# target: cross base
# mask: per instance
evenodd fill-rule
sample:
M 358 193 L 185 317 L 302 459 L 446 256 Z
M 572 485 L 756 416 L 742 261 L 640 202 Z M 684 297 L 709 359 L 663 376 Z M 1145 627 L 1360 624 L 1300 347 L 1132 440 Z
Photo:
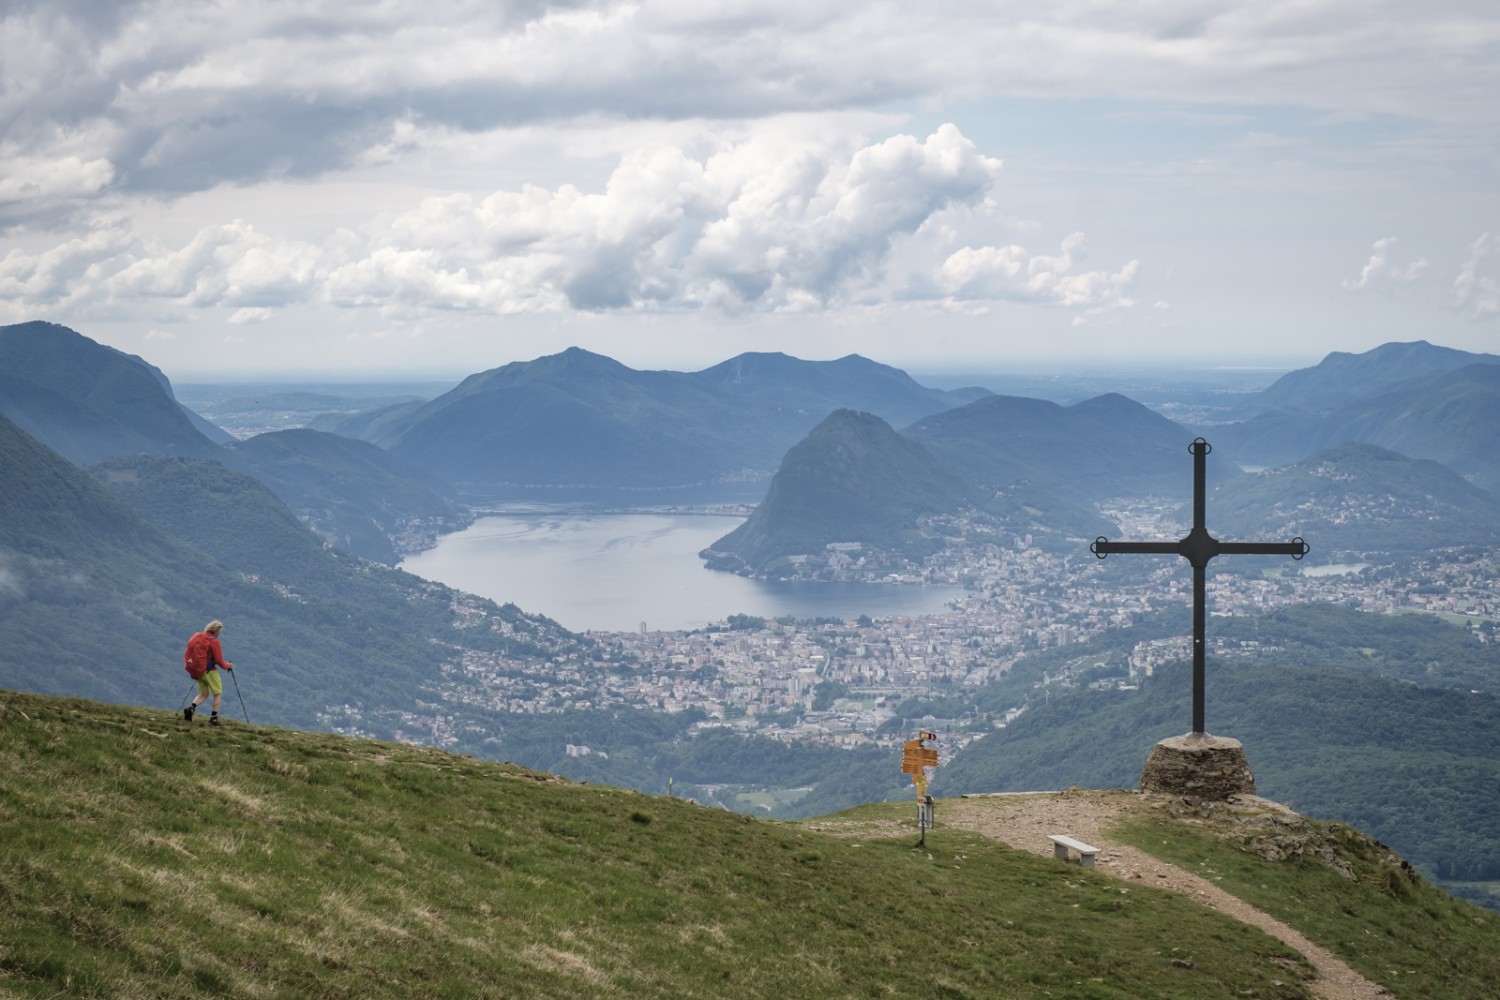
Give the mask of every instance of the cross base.
M 1239 740 L 1200 733 L 1162 739 L 1154 747 L 1142 772 L 1140 787 L 1141 792 L 1156 792 L 1208 801 L 1223 801 L 1234 795 L 1256 793 L 1255 781 L 1242 745 Z

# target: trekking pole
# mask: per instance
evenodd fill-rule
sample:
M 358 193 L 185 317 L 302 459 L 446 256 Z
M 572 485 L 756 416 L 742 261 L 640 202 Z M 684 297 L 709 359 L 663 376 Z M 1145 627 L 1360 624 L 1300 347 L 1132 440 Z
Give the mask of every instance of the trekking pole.
M 247 724 L 251 724 L 245 706 L 242 695 L 239 688 L 235 671 L 231 669 L 228 671 L 233 681 L 237 696 L 240 700 L 244 717 Z

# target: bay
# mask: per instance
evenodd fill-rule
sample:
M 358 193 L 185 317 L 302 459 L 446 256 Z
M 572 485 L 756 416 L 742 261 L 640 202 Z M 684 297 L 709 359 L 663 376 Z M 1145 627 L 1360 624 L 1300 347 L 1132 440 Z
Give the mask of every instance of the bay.
M 442 537 L 434 548 L 404 559 L 401 568 L 418 576 L 550 617 L 572 631 L 672 631 L 699 628 L 734 614 L 798 618 L 909 615 L 943 613 L 947 601 L 964 596 L 959 587 L 837 582 L 758 581 L 705 568 L 697 553 L 739 525 L 741 517 L 677 513 L 607 513 L 523 510 L 482 516 L 466 530 Z

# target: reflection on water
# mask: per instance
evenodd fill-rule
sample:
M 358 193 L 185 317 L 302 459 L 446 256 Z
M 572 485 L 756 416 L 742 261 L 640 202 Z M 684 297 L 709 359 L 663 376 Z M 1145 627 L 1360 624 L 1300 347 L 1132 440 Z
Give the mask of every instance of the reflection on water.
M 733 516 L 641 513 L 605 514 L 548 512 L 499 514 L 482 517 L 464 531 L 443 537 L 435 548 L 407 558 L 400 567 L 416 575 L 553 618 L 569 630 L 634 631 L 642 626 L 663 631 L 696 628 L 736 613 L 773 617 L 787 614 L 801 618 L 934 613 L 944 611 L 946 601 L 963 595 L 960 587 L 757 581 L 706 569 L 696 554 L 742 522 Z

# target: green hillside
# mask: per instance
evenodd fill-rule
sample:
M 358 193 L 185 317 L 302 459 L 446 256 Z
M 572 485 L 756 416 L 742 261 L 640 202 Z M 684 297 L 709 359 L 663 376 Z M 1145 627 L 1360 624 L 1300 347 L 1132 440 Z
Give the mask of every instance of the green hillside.
M 429 543 L 441 531 L 458 530 L 472 522 L 474 516 L 453 499 L 448 486 L 373 444 L 311 429 L 294 429 L 261 434 L 229 446 L 225 461 L 256 476 L 323 537 L 354 555 L 389 564 L 399 563 L 404 552 Z
M 199 429 L 201 424 L 175 401 L 167 377 L 140 358 L 97 343 L 68 328 L 53 323 L 35 322 L 0 327 L 0 411 L 28 432 L 74 462 L 90 462 L 117 453 L 142 451 L 206 457 L 218 455 L 218 446 Z
M 430 691 L 462 649 L 534 656 L 575 648 L 577 640 L 549 620 L 472 598 L 468 611 L 483 614 L 485 627 L 463 627 L 452 590 L 327 549 L 271 493 L 250 477 L 211 462 L 157 457 L 114 460 L 99 470 L 121 492 L 119 496 L 0 416 L 0 591 L 0 686 L 129 703 L 176 707 L 191 688 L 180 664 L 185 637 L 214 617 L 225 621 L 226 655 L 242 669 L 237 676 L 257 720 L 312 726 L 330 705 L 361 704 L 373 718 L 407 709 Z
M 572 784 L 522 769 L 416 748 L 265 728 L 188 726 L 162 713 L 0 692 L 0 900 L 0 994 L 9 997 L 527 997 L 819 998 L 876 997 L 1305 998 L 1308 966 L 1285 945 L 1185 897 L 1029 854 L 941 824 L 914 850 L 908 806 L 868 807 L 847 818 L 843 837 L 604 787 Z M 1329 837 L 1354 879 L 1331 876 L 1303 857 L 1269 862 L 1163 813 L 1138 812 L 1126 834 L 1157 850 L 1191 854 L 1233 890 L 1296 888 L 1283 916 L 1403 997 L 1478 997 L 1496 981 L 1500 939 L 1494 920 L 1435 892 L 1348 832 Z M 1371 969 L 1372 931 L 1393 935 Z
M 1383 840 L 1434 876 L 1457 882 L 1500 881 L 1500 705 L 1500 696 L 1462 690 L 1431 688 L 1342 671 L 1296 669 L 1234 659 L 1208 659 L 1207 708 L 1209 731 L 1243 741 L 1261 794 L 1311 814 L 1346 821 Z M 1159 670 L 1138 692 L 1092 691 L 1053 697 L 969 748 L 939 772 L 932 786 L 939 794 L 1069 787 L 1136 787 L 1147 756 L 1157 740 L 1189 730 L 1190 668 L 1181 663 Z
M 1306 537 L 1318 539 L 1318 550 L 1325 561 L 1336 561 L 1340 553 L 1359 554 L 1417 552 L 1462 545 L 1493 544 L 1500 539 L 1500 497 L 1479 488 L 1436 461 L 1412 459 L 1374 445 L 1350 443 L 1315 453 L 1293 465 L 1238 477 L 1220 486 L 1209 503 L 1222 538 Z

